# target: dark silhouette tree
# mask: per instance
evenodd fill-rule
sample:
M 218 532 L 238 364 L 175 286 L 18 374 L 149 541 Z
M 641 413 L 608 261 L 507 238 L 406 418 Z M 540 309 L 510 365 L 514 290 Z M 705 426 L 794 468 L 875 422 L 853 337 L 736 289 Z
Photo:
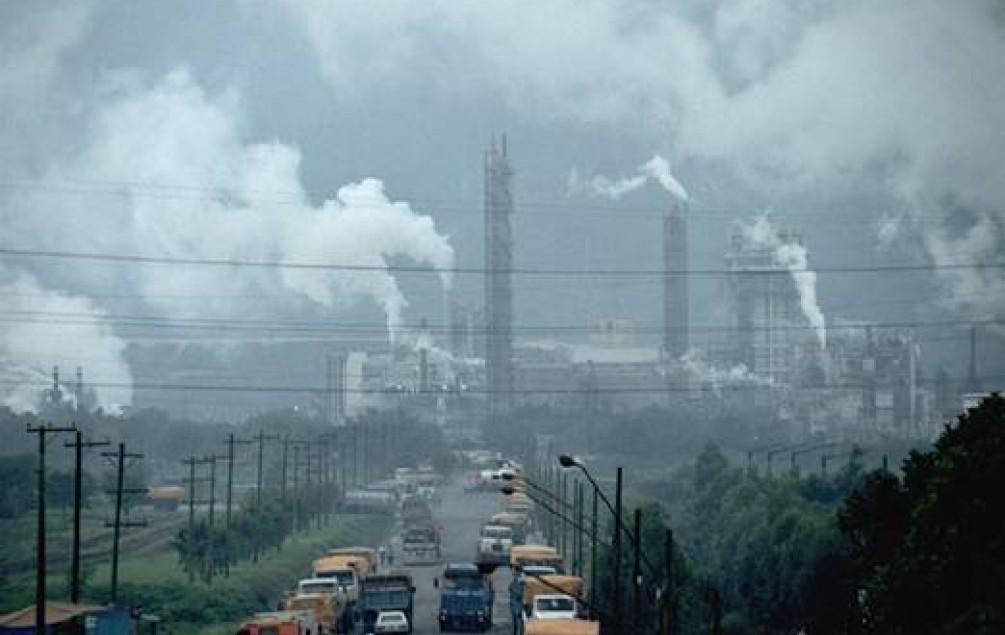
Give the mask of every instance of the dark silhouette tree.
M 864 626 L 868 632 L 891 634 L 962 633 L 973 634 L 1005 632 L 1005 498 L 1001 489 L 1005 479 L 1005 399 L 995 393 L 946 427 L 930 452 L 914 452 L 903 462 L 903 479 L 882 471 L 869 476 L 861 488 L 851 495 L 839 515 L 839 525 L 851 544 L 862 587 Z

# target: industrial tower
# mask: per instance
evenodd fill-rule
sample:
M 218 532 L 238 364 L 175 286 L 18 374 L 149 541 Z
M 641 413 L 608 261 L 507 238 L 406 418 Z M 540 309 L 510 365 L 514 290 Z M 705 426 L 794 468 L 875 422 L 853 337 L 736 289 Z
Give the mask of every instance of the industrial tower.
M 510 217 L 513 212 L 511 189 L 512 171 L 508 161 L 505 134 L 498 146 L 493 139 L 485 155 L 484 174 L 484 201 L 486 344 L 485 357 L 488 416 L 491 422 L 511 407 L 514 385 L 512 327 L 513 309 L 511 278 L 513 244 Z
M 687 270 L 688 264 L 687 210 L 685 202 L 675 199 L 663 220 L 664 314 L 663 352 L 668 360 L 677 360 L 687 353 L 689 346 L 689 294 Z

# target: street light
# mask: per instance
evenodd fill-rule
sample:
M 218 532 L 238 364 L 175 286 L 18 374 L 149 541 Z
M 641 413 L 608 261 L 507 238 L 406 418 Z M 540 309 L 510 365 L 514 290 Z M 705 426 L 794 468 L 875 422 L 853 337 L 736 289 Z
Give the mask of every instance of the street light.
M 608 509 L 614 515 L 614 531 L 612 543 L 613 558 L 612 601 L 613 622 L 617 633 L 622 631 L 621 598 L 621 534 L 622 481 L 623 471 L 619 465 L 616 472 L 616 483 L 615 506 L 612 505 L 581 460 L 572 456 L 562 454 L 558 459 L 560 465 L 566 469 L 576 467 L 583 473 L 594 489 L 595 493 L 603 500 Z M 637 540 L 638 536 L 632 540 Z

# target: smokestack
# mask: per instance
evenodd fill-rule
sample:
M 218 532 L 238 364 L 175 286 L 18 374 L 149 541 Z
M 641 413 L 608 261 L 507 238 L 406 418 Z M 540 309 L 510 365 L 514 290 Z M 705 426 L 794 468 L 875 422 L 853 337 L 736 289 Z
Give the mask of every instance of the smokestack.
M 57 404 L 61 402 L 62 398 L 59 381 L 59 368 L 57 364 L 56 366 L 53 366 L 52 377 L 53 382 L 50 397 L 51 403 Z
M 977 370 L 977 329 L 976 325 L 971 325 L 969 336 L 970 347 L 968 373 L 968 386 L 967 388 L 969 392 L 980 392 L 981 388 Z
M 75 395 L 76 409 L 79 412 L 83 410 L 83 373 L 81 365 L 76 367 L 76 382 L 74 391 Z
M 686 354 L 689 348 L 689 282 L 686 273 L 688 266 L 687 208 L 685 202 L 675 198 L 670 208 L 663 218 L 664 314 L 663 350 L 668 359 L 679 359 Z
M 419 389 L 421 393 L 425 393 L 429 391 L 428 353 L 427 348 L 421 348 L 419 351 Z
M 330 425 L 339 425 L 344 422 L 346 413 L 346 357 L 340 353 L 326 356 L 326 384 L 324 410 L 323 416 L 326 423 Z
M 484 203 L 486 350 L 486 374 L 488 417 L 493 422 L 511 407 L 514 386 L 512 328 L 513 305 L 511 279 L 513 241 L 510 220 L 513 210 L 511 190 L 512 171 L 508 162 L 506 139 L 503 135 L 501 149 L 492 141 L 485 157 L 484 176 Z

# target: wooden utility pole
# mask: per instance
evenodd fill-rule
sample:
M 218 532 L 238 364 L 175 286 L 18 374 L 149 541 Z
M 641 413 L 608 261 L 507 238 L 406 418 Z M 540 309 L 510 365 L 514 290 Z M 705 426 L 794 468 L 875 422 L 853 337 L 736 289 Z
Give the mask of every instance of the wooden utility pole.
M 288 458 L 290 442 L 289 434 L 285 434 L 282 439 L 282 449 L 281 478 L 281 499 L 284 503 L 287 497 L 288 477 Z
M 73 527 L 70 584 L 70 603 L 78 603 L 80 599 L 80 580 L 81 576 L 80 561 L 81 513 L 83 498 L 82 486 L 83 480 L 83 450 L 87 448 L 111 445 L 108 440 L 98 442 L 90 441 L 84 441 L 82 432 L 78 428 L 75 435 L 75 441 L 64 443 L 65 447 L 72 447 L 75 451 L 74 486 L 74 502 Z
M 121 529 L 131 527 L 144 527 L 147 523 L 143 521 L 122 521 L 122 513 L 123 495 L 145 493 L 149 490 L 143 488 L 124 488 L 124 476 L 126 459 L 140 459 L 144 455 L 137 453 L 126 453 L 125 443 L 119 442 L 117 452 L 103 452 L 102 456 L 115 459 L 116 475 L 116 489 L 105 493 L 115 495 L 115 506 L 114 519 L 112 523 L 106 522 L 106 527 L 113 527 L 113 540 L 111 578 L 111 603 L 115 603 L 117 599 L 119 552 Z
M 641 561 L 642 519 L 642 511 L 640 507 L 635 507 L 634 512 L 634 540 L 632 582 L 633 596 L 632 595 L 633 611 L 632 620 L 634 629 L 641 630 L 643 625 L 642 618 L 642 584 Z
M 264 429 L 260 429 L 258 434 L 254 438 L 258 445 L 258 454 L 256 488 L 256 509 L 260 510 L 262 505 L 263 474 L 264 452 L 264 444 L 266 440 L 277 440 L 280 438 L 276 435 L 265 435 Z
M 205 479 L 197 479 L 195 475 L 195 466 L 203 463 L 204 460 L 191 456 L 182 462 L 189 466 L 188 490 L 189 510 L 189 515 L 187 536 L 190 546 L 194 538 L 196 489 L 195 489 L 196 483 Z M 194 569 L 189 566 L 189 577 L 190 581 L 194 581 L 195 575 Z
M 38 505 L 36 548 L 36 604 L 35 611 L 36 633 L 43 635 L 46 631 L 46 540 L 46 475 L 45 462 L 46 434 L 64 432 L 76 432 L 76 427 L 59 427 L 49 424 L 45 424 L 35 427 L 28 424 L 27 429 L 28 434 L 37 434 L 39 439 L 38 484 Z
M 622 613 L 621 574 L 621 537 L 622 491 L 623 469 L 619 465 L 616 472 L 616 488 L 612 548 L 613 556 L 612 605 L 611 609 L 613 617 L 614 631 L 619 634 L 623 633 Z
M 599 581 L 597 568 L 598 542 L 598 512 L 599 492 L 594 487 L 592 501 L 591 544 L 591 559 L 590 574 L 591 578 L 590 587 L 590 604 L 594 619 L 599 619 L 600 612 L 597 607 L 597 586 Z
M 226 441 L 227 447 L 227 454 L 226 458 L 228 466 L 227 481 L 226 510 L 226 526 L 230 529 L 232 516 L 233 481 L 235 458 L 235 445 L 245 445 L 253 443 L 249 440 L 237 440 L 234 433 L 230 433 Z

